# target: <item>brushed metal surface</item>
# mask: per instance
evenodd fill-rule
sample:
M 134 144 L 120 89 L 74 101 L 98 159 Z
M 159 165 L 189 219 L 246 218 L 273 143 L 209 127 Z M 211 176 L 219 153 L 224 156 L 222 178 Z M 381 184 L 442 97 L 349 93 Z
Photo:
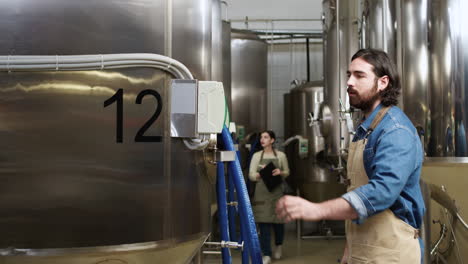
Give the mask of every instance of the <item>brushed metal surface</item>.
M 172 34 L 173 38 L 172 42 L 173 44 L 172 57 L 182 62 L 190 69 L 193 74 L 195 79 L 202 80 L 211 80 L 211 53 L 212 41 L 211 32 L 212 20 L 211 16 L 212 8 L 212 0 L 176 0 L 171 3 L 173 3 L 173 30 Z
M 425 149 L 427 149 L 430 133 L 430 86 L 430 73 L 428 33 L 429 22 L 428 5 L 428 1 L 401 1 L 401 9 L 399 22 L 401 30 L 401 76 L 402 94 L 401 99 L 404 112 L 408 116 L 420 133 L 424 134 L 424 139 Z
M 345 123 L 340 121 L 340 106 L 339 99 L 341 99 L 345 107 L 349 107 L 349 101 L 346 89 L 347 76 L 346 74 L 352 55 L 359 49 L 359 25 L 357 22 L 360 17 L 359 8 L 361 3 L 357 0 L 342 1 L 338 0 L 323 0 L 323 6 L 324 18 L 323 22 L 324 46 L 324 71 L 324 90 L 325 102 L 330 108 L 332 120 L 328 138 L 327 139 L 327 153 L 331 156 L 339 156 L 341 148 L 347 146 L 349 139 Z
M 155 89 L 163 99 L 163 112 L 168 111 L 167 92 L 170 76 L 161 72 L 149 69 L 130 69 L 120 71 L 60 72 L 32 73 L 1 73 L 0 84 L 0 118 L 2 139 L 0 145 L 3 150 L 0 155 L 0 177 L 3 183 L 0 187 L 0 206 L 3 217 L 0 217 L 0 247 L 39 248 L 88 247 L 154 241 L 164 239 L 163 231 L 170 223 L 164 223 L 163 213 L 170 204 L 153 202 L 166 200 L 169 191 L 165 185 L 170 175 L 163 175 L 164 161 L 163 142 L 145 143 L 133 142 L 136 132 L 156 110 L 155 98 L 146 97 L 141 105 L 135 104 L 136 95 L 144 89 Z M 116 143 L 116 104 L 103 108 L 103 102 L 114 94 L 118 88 L 124 88 L 123 143 Z M 145 134 L 163 136 L 166 119 L 161 115 Z
M 364 45 L 363 48 L 370 47 L 385 50 L 391 59 L 396 63 L 397 49 L 397 45 L 396 22 L 397 18 L 396 9 L 396 1 L 388 0 L 362 0 L 362 19 L 365 20 L 362 28 L 365 32 L 364 34 L 366 37 L 362 41 Z
M 401 78 L 402 94 L 399 103 L 407 115 L 421 134 L 426 136 L 430 135 L 429 118 L 430 113 L 429 106 L 429 94 L 430 90 L 429 71 L 428 15 L 428 1 L 421 1 L 403 0 L 399 1 L 379 0 L 366 0 L 362 2 L 363 8 L 362 14 L 363 22 L 361 37 L 365 48 L 372 48 L 384 50 L 395 64 L 399 64 L 399 70 Z M 401 37 L 399 44 L 397 41 L 398 36 Z M 397 27 L 400 31 L 400 36 L 397 32 Z M 397 10 L 399 2 L 400 10 Z
M 309 126 L 309 114 L 316 118 L 318 117 L 320 106 L 324 100 L 323 89 L 323 81 L 316 81 L 303 84 L 296 87 L 291 90 L 287 97 L 288 103 L 287 102 L 288 109 L 285 111 L 290 114 L 285 117 L 289 126 L 284 128 L 288 133 L 288 137 L 299 135 L 309 140 L 309 152 L 307 158 L 300 158 L 298 154 L 298 145 L 297 141 L 293 142 L 285 148 L 288 155 L 288 160 L 291 165 L 291 176 L 294 183 L 300 191 L 301 196 L 315 202 L 323 201 L 343 194 L 345 189 L 343 185 L 338 183 L 337 174 L 330 170 L 330 165 L 325 163 L 319 156 L 325 151 L 325 140 L 320 133 L 319 129 Z
M 266 112 L 267 94 L 267 43 L 259 38 L 254 34 L 248 31 L 232 30 L 231 39 L 232 85 L 231 89 L 232 109 L 232 119 L 236 124 L 245 126 L 246 135 L 252 132 L 257 132 L 266 129 L 266 124 L 267 116 Z
M 230 23 L 221 19 L 221 0 L 213 0 L 212 19 L 212 55 L 211 59 L 212 65 L 212 74 L 211 79 L 214 81 L 219 81 L 223 83 L 227 103 L 230 110 L 232 106 L 231 101 L 231 30 Z
M 222 80 L 229 110 L 232 111 L 231 80 L 231 63 L 232 65 L 231 58 L 231 26 L 230 22 L 222 21 L 222 65 L 223 71 L 222 76 Z
M 0 133 L 2 137 L 0 159 L 0 233 L 0 248 L 52 249 L 87 248 L 170 241 L 175 248 L 187 238 L 204 240 L 209 232 L 210 218 L 211 187 L 206 176 L 206 169 L 201 154 L 188 151 L 180 140 L 170 138 L 169 87 L 172 76 L 154 69 L 140 68 L 110 71 L 0 73 Z M 4 36 L 0 40 L 0 55 L 63 55 L 129 53 L 150 53 L 165 54 L 166 1 L 135 0 L 131 1 L 112 0 L 103 2 L 46 0 L 40 1 L 20 0 L 0 3 L 0 32 Z M 173 1 L 173 57 L 185 64 L 199 79 L 209 79 L 211 74 L 211 1 L 205 0 Z M 162 142 L 135 142 L 135 135 L 156 110 L 155 97 L 145 96 L 141 104 L 135 104 L 136 96 L 145 89 L 155 90 L 161 95 L 163 107 L 161 114 L 144 134 L 162 136 Z M 123 143 L 116 143 L 116 102 L 105 108 L 102 104 L 119 89 L 123 89 Z M 185 263 L 188 256 L 181 254 L 173 263 Z M 17 261 L 12 255 L 7 261 Z M 138 264 L 150 261 L 140 259 Z
M 431 49 L 431 81 L 432 87 L 431 108 L 432 128 L 429 146 L 429 156 L 468 156 L 467 137 L 466 129 L 467 125 L 467 97 L 468 85 L 466 79 L 467 52 L 466 48 L 468 44 L 467 35 L 463 27 L 467 19 L 463 7 L 467 8 L 465 1 L 449 0 L 433 0 L 430 7 L 431 17 L 431 27 L 430 31 Z
M 198 82 L 195 80 L 173 80 L 171 84 L 171 125 L 170 129 L 172 137 L 187 138 L 194 138 L 198 136 L 197 124 L 198 92 Z
M 164 54 L 164 1 L 136 0 L 124 1 L 120 0 L 102 1 L 85 0 L 79 1 L 46 0 L 42 1 L 23 0 L 17 1 L 1 1 L 0 6 L 0 30 L 3 36 L 0 40 L 0 53 L 6 55 L 67 55 L 111 53 L 118 53 L 143 52 Z
M 211 34 L 212 42 L 211 71 L 211 79 L 214 81 L 223 81 L 222 76 L 223 78 L 223 70 L 222 66 L 223 62 L 222 38 L 223 36 L 222 25 L 223 25 L 221 17 L 221 4 L 220 0 L 212 0 L 212 27 Z
M 30 250 L 24 250 L 17 252 L 19 255 L 1 257 L 2 263 L 15 264 L 60 264 L 64 263 L 71 264 L 116 264 L 129 263 L 136 264 L 155 263 L 155 259 L 159 263 L 186 264 L 199 251 L 200 247 L 206 240 L 208 236 L 197 235 L 188 237 L 181 240 L 174 240 L 172 239 L 155 243 L 142 243 L 118 246 L 86 248 L 58 249 Z
M 119 0 L 100 1 L 86 0 L 74 1 L 52 0 L 36 1 L 32 0 L 0 1 L 0 31 L 3 36 L 0 40 L 0 54 L 7 55 L 70 55 L 93 54 L 132 53 L 148 53 L 165 54 L 165 27 L 167 22 L 166 5 L 167 0 L 131 0 L 127 1 Z M 209 80 L 211 75 L 211 0 L 178 0 L 172 2 L 172 57 L 180 61 L 188 67 L 198 80 Z

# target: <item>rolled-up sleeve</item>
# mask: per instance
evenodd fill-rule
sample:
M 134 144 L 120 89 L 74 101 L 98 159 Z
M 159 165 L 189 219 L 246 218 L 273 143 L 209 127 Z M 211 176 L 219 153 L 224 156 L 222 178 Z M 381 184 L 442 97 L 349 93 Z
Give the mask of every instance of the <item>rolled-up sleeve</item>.
M 382 134 L 377 141 L 375 151 L 375 156 L 368 161 L 363 162 L 371 162 L 370 173 L 367 171 L 369 178 L 368 184 L 359 187 L 354 190 L 343 195 L 342 197 L 349 202 L 358 214 L 358 219 L 353 220 L 357 223 L 363 223 L 369 217 L 391 207 L 399 196 L 407 182 L 409 177 L 415 169 L 417 154 L 415 138 L 409 129 L 397 126 L 392 129 Z
M 356 211 L 358 215 L 358 218 L 353 220 L 354 221 L 359 224 L 363 223 L 368 216 L 367 211 L 367 209 L 364 203 L 361 199 L 359 195 L 357 195 L 355 191 L 351 191 L 342 195 L 342 199 L 343 198 L 350 203 L 350 204 Z

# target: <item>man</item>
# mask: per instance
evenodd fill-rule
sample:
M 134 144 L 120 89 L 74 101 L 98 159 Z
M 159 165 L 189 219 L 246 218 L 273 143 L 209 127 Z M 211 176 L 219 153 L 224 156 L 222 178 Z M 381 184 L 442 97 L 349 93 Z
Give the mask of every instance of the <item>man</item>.
M 415 128 L 407 117 L 396 105 L 400 90 L 400 82 L 395 66 L 383 50 L 365 49 L 357 52 L 352 58 L 348 73 L 348 93 L 351 105 L 362 110 L 364 117 L 363 121 L 357 129 L 353 141 L 350 145 L 347 166 L 348 192 L 339 198 L 319 203 L 313 203 L 299 197 L 285 196 L 277 202 L 276 212 L 279 217 L 289 221 L 296 219 L 315 221 L 324 219 L 335 220 L 346 220 L 346 246 L 341 263 L 357 264 L 362 263 L 385 264 L 399 263 L 420 264 L 422 257 L 422 240 L 418 238 L 418 230 L 420 229 L 425 208 L 419 184 L 423 156 L 421 143 Z

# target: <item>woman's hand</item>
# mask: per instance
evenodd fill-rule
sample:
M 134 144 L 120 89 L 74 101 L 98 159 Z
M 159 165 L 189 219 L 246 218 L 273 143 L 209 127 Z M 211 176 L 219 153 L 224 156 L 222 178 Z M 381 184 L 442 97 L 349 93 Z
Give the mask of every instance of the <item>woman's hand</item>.
M 261 178 L 261 177 L 260 173 L 256 173 L 256 178 L 257 180 Z
M 272 175 L 275 176 L 280 175 L 281 174 L 281 170 L 279 169 L 275 169 L 272 171 Z

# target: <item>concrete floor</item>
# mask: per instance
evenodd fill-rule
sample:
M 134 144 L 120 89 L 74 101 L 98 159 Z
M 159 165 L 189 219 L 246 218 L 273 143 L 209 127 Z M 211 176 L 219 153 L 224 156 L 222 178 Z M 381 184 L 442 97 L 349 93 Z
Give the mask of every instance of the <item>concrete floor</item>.
M 273 260 L 272 263 L 279 264 L 315 264 L 338 263 L 338 259 L 340 259 L 342 255 L 344 246 L 344 239 L 331 240 L 319 239 L 303 239 L 298 241 L 296 238 L 296 234 L 294 230 L 290 228 L 286 228 L 285 240 L 283 246 L 283 257 L 279 260 Z M 205 256 L 203 263 L 208 264 L 222 263 L 221 255 L 213 256 Z M 233 259 L 233 264 L 242 264 L 240 252 L 234 250 L 232 251 Z

